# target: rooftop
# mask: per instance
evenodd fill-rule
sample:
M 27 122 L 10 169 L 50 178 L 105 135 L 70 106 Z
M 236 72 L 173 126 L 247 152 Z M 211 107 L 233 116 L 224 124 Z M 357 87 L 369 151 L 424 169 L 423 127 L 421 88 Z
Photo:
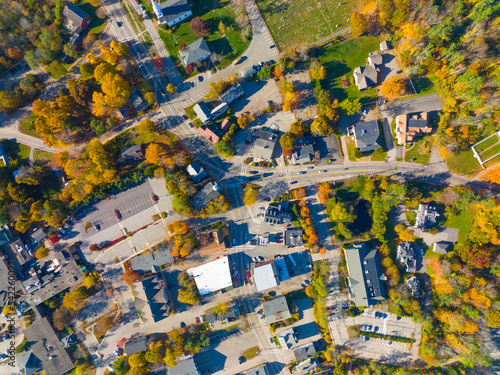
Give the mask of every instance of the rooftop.
M 268 371 L 267 370 L 266 364 L 262 364 L 262 365 L 253 368 L 245 372 L 243 372 L 243 375 L 269 375 Z
M 296 361 L 301 361 L 316 355 L 316 352 L 315 347 L 313 342 L 306 344 L 299 347 L 293 350 Z
M 141 273 L 151 271 L 153 266 L 158 267 L 166 264 L 174 260 L 168 247 L 160 247 L 155 250 L 149 250 L 142 253 L 130 259 L 131 267 L 134 271 Z
M 295 164 L 299 164 L 310 163 L 313 158 L 314 160 L 315 151 L 314 153 L 314 148 L 312 144 L 306 144 L 301 147 L 296 147 L 293 152 L 292 156 Z
M 296 334 L 293 328 L 287 329 L 289 330 L 284 331 L 277 335 L 279 341 L 283 349 L 289 349 L 293 346 L 298 343 L 296 336 Z
M 163 16 L 160 20 L 161 23 L 169 23 L 177 19 L 187 13 L 191 11 L 191 6 L 187 0 L 169 0 L 165 2 L 160 4 L 159 5 L 160 9 Z
M 263 302 L 263 310 L 267 320 L 269 324 L 285 320 L 291 318 L 291 316 L 285 296 L 280 296 L 268 301 Z
M 188 269 L 187 272 L 190 276 L 194 278 L 196 284 L 199 291 L 202 296 L 221 290 L 228 289 L 232 289 L 233 286 L 230 272 L 229 259 L 226 255 L 211 262 L 206 263 L 199 266 Z
M 412 273 L 416 271 L 415 247 L 407 241 L 398 246 L 397 251 L 397 258 L 402 264 L 406 265 L 406 272 Z
M 278 140 L 278 136 L 276 133 L 262 128 L 263 129 L 254 130 L 252 133 L 252 137 L 255 138 L 254 146 L 253 151 L 253 156 L 260 159 L 269 160 L 273 158 L 275 147 Z
M 276 268 L 273 262 L 265 262 L 256 264 L 254 268 L 254 277 L 255 285 L 258 291 L 263 291 L 274 287 L 279 284 L 279 280 Z
M 284 230 L 284 242 L 285 246 L 295 247 L 296 246 L 302 246 L 303 244 L 303 233 L 301 228 L 289 228 Z
M 287 212 L 284 205 L 280 204 L 277 206 L 269 206 L 265 212 L 264 221 L 270 224 L 285 224 L 290 223 L 292 218 L 291 214 Z
M 155 323 L 168 317 L 171 309 L 166 284 L 160 275 L 156 275 L 150 278 L 142 280 L 131 285 L 131 287 L 134 292 L 135 297 L 134 302 L 136 309 L 141 312 L 141 318 L 147 322 L 154 321 Z
M 219 95 L 219 99 L 223 102 L 229 104 L 240 97 L 244 95 L 244 91 L 242 87 L 239 83 L 236 83 L 225 90 Z
M 210 114 L 210 110 L 207 105 L 204 101 L 199 101 L 193 108 L 194 111 L 198 117 L 202 122 L 202 123 L 206 123 L 210 121 L 211 116 Z
M 282 282 L 290 279 L 290 276 L 286 265 L 285 258 L 281 257 L 274 260 L 274 264 L 278 278 L 279 278 L 279 282 Z
M 203 188 L 192 197 L 192 202 L 194 207 L 198 210 L 204 209 L 208 203 L 217 198 L 221 196 L 220 189 L 216 183 L 212 182 L 208 182 Z
M 429 229 L 433 225 L 437 224 L 437 218 L 441 215 L 439 215 L 437 207 L 432 206 L 427 204 L 419 204 L 418 209 L 414 212 L 418 215 L 416 217 L 415 227 L 425 230 Z
M 179 51 L 179 57 L 184 66 L 205 59 L 211 52 L 209 47 L 206 41 L 202 38 L 201 38 L 184 48 Z
M 148 350 L 148 338 L 145 336 L 133 340 L 125 342 L 124 349 L 125 353 L 129 356 L 130 355 Z
M 186 170 L 193 180 L 196 183 L 200 182 L 208 176 L 202 165 L 198 162 L 197 161 L 193 161 L 190 165 L 187 166 Z
M 367 152 L 372 151 L 378 149 L 382 147 L 381 143 L 379 130 L 377 121 L 375 120 L 366 122 L 360 123 L 353 125 L 354 133 L 355 137 L 356 145 L 360 152 Z

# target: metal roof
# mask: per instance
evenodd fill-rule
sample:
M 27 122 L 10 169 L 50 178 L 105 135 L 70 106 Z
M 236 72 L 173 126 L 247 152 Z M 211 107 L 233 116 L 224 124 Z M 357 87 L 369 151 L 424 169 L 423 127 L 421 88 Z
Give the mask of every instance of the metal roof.
M 254 278 L 256 287 L 258 291 L 261 291 L 269 289 L 278 285 L 279 281 L 277 272 L 273 262 L 264 263 L 258 264 L 254 267 Z
M 184 66 L 201 60 L 211 53 L 209 46 L 203 38 L 201 38 L 179 51 L 179 57 Z
M 267 320 L 269 324 L 284 320 L 291 318 L 291 316 L 287 302 L 285 296 L 280 296 L 268 301 L 263 303 L 263 310 Z
M 377 121 L 375 120 L 366 122 L 354 124 L 354 132 L 357 146 L 361 152 L 366 152 L 375 150 L 381 148 L 381 143 L 379 130 Z

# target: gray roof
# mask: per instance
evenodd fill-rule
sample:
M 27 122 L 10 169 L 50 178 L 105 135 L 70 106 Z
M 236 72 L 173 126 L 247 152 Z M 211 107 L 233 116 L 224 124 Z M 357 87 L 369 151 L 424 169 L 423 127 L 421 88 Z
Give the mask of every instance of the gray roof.
M 132 103 L 134 107 L 138 112 L 143 110 L 147 108 L 149 105 L 142 97 L 135 87 L 131 87 L 131 93 L 129 99 L 129 103 Z
M 269 324 L 285 320 L 291 318 L 291 316 L 287 302 L 285 296 L 280 296 L 268 301 L 263 303 L 263 307 L 264 313 Z
M 416 272 L 415 247 L 407 241 L 398 246 L 397 251 L 397 258 L 402 264 L 406 265 L 406 272 Z
M 448 251 L 447 250 L 449 246 L 450 245 L 444 242 L 435 242 L 433 246 L 433 251 L 437 253 L 446 254 L 447 254 Z
M 306 344 L 299 347 L 293 350 L 295 357 L 296 361 L 301 361 L 313 356 L 317 354 L 316 353 L 315 347 L 313 342 Z
M 74 369 L 73 363 L 70 357 L 62 345 L 50 323 L 46 318 L 34 320 L 36 321 L 28 327 L 24 328 L 23 332 L 30 346 L 30 351 L 34 356 L 40 360 L 43 370 L 50 375 L 62 375 Z M 32 365 L 36 365 L 37 361 L 33 358 L 29 358 L 23 357 L 24 361 L 29 361 Z
M 268 160 L 272 159 L 274 152 L 275 146 L 278 140 L 278 136 L 276 133 L 262 129 L 252 131 L 252 136 L 256 139 L 254 145 L 253 152 L 253 156 L 257 158 Z
M 284 242 L 285 246 L 299 246 L 303 245 L 303 233 L 301 228 L 289 228 L 285 230 L 284 231 Z
M 309 372 L 316 369 L 319 365 L 318 359 L 316 358 L 308 358 L 298 364 L 297 363 L 296 370 L 298 372 Z
M 296 336 L 295 332 L 293 328 L 291 328 L 285 331 L 284 331 L 277 335 L 279 341 L 283 349 L 288 349 L 290 348 L 298 342 Z
M 145 159 L 144 154 L 143 145 L 139 144 L 140 145 L 135 145 L 121 151 L 121 161 L 124 162 L 131 162 L 140 161 Z
M 159 5 L 163 15 L 161 21 L 169 23 L 175 20 L 185 14 L 191 11 L 191 5 L 185 0 L 169 0 L 165 2 L 160 4 Z
M 380 43 L 380 48 L 382 52 L 392 49 L 392 45 L 391 45 L 390 41 L 384 41 Z
M 372 53 L 369 57 L 370 63 L 376 65 L 382 65 L 383 61 L 383 58 L 381 54 L 377 53 Z M 375 67 L 376 69 L 376 66 Z
M 155 323 L 164 319 L 169 316 L 170 310 L 169 299 L 167 289 L 162 279 L 159 275 L 155 276 L 135 283 L 131 285 L 135 296 L 134 303 L 138 311 L 141 311 L 141 317 L 147 321 L 153 320 Z
M 211 110 L 210 115 L 212 119 L 215 119 L 223 114 L 230 109 L 227 103 L 225 102 L 223 102 Z
M 124 350 L 127 356 L 128 355 L 129 355 L 141 352 L 148 350 L 148 341 L 146 336 L 144 336 L 137 339 L 131 341 L 127 341 L 124 346 Z
M 418 279 L 414 276 L 412 276 L 407 280 L 406 284 L 409 288 L 411 291 L 413 296 L 415 297 L 419 297 L 421 296 L 420 283 Z
M 359 67 L 355 68 L 354 73 L 355 81 L 361 91 L 369 87 L 377 84 L 378 78 L 378 71 L 370 65 L 365 67 Z
M 349 276 L 350 293 L 354 301 L 357 306 L 369 306 L 385 299 L 385 292 L 383 282 L 385 278 L 380 268 L 376 250 L 371 250 L 364 244 L 355 245 L 351 248 L 345 250 L 346 259 Z
M 362 152 L 366 152 L 375 150 L 381 148 L 381 143 L 379 130 L 377 121 L 375 120 L 366 122 L 354 124 L 354 132 L 358 149 Z
M 423 128 L 427 127 L 428 126 L 428 122 L 426 120 L 420 119 L 414 119 L 410 118 L 408 121 L 408 127 Z
M 40 228 L 36 228 L 30 235 L 33 240 L 38 242 L 39 243 L 40 243 L 47 237 L 44 231 Z
M 130 259 L 131 267 L 133 270 L 138 272 L 143 273 L 147 272 L 151 270 L 154 265 L 158 267 L 170 262 L 173 261 L 173 258 L 168 247 L 161 247 L 156 250 L 144 252 Z
M 179 51 L 179 57 L 184 66 L 202 60 L 211 53 L 209 46 L 203 38 L 201 38 L 189 45 Z
M 426 204 L 419 204 L 418 209 L 415 211 L 417 215 L 415 225 L 416 228 L 421 228 L 425 230 L 437 223 L 437 217 L 441 216 L 439 215 L 437 207 Z
M 19 368 L 20 372 L 24 375 L 30 375 L 34 374 L 42 369 L 41 360 L 35 356 L 31 350 L 29 352 L 23 353 L 18 356 L 17 361 Z
M 245 372 L 243 372 L 243 375 L 268 375 L 266 364 L 263 364 L 259 366 L 251 369 Z
M 261 263 L 256 265 L 254 269 L 254 278 L 256 287 L 258 291 L 266 290 L 276 286 L 279 284 L 279 280 L 277 272 L 275 265 L 271 261 L 266 263 Z
M 241 76 L 242 74 L 243 78 L 246 78 L 256 73 L 256 70 L 252 67 L 254 66 L 249 66 L 251 67 L 246 68 L 241 71 Z
M 212 182 L 208 182 L 197 194 L 192 197 L 192 202 L 194 207 L 198 210 L 204 209 L 208 203 L 217 198 L 221 196 L 218 185 Z
M 199 182 L 206 178 L 208 176 L 202 165 L 198 162 L 194 160 L 186 169 L 186 170 L 191 177 L 195 183 Z
M 312 144 L 307 144 L 305 145 L 294 149 L 293 155 L 294 163 L 297 164 L 309 163 L 314 157 L 314 148 Z
M 5 226 L 0 228 L 0 246 L 12 240 L 12 234 L 8 226 Z
M 244 95 L 244 91 L 242 87 L 239 83 L 236 83 L 225 90 L 218 96 L 221 101 L 229 104 L 238 98 Z
M 291 221 L 291 214 L 287 212 L 286 211 L 284 207 L 281 204 L 277 206 L 268 206 L 267 210 L 265 211 L 265 215 L 264 220 L 266 223 L 273 224 L 283 224 L 290 223 Z
M 211 115 L 210 111 L 207 105 L 204 101 L 202 101 L 198 103 L 192 108 L 198 117 L 202 122 L 203 123 L 210 121 Z
M 72 21 L 75 25 L 80 26 L 82 25 L 82 21 L 89 16 L 88 14 L 72 2 L 70 2 L 64 7 L 63 14 L 65 16 Z

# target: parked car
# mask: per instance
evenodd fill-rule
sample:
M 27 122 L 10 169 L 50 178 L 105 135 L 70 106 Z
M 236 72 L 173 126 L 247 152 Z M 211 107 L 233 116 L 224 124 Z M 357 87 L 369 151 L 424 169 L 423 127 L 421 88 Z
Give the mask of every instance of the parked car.
M 300 171 L 296 173 L 299 175 L 307 174 L 306 173 L 306 171 Z
M 158 202 L 159 198 L 158 200 L 158 196 L 153 193 L 152 194 L 152 199 L 155 203 Z
M 195 318 L 196 323 L 200 323 L 200 318 L 198 317 Z
M 259 218 L 263 218 L 264 216 L 264 214 L 258 214 L 257 217 Z
M 202 82 L 204 78 L 203 77 L 202 75 L 198 75 L 198 82 Z
M 257 171 L 249 171 L 250 174 L 254 175 L 260 173 Z
M 126 41 L 126 45 L 129 47 L 131 47 L 131 43 L 128 41 Z
M 270 198 L 267 197 L 263 199 L 265 202 L 270 202 Z
M 318 173 L 327 173 L 327 170 L 323 170 Z
M 114 213 L 118 220 L 121 220 L 121 215 L 118 210 L 116 210 L 115 208 Z
M 100 226 L 101 225 L 97 224 L 95 226 L 94 224 L 94 228 L 96 231 L 100 231 Z
M 314 166 L 310 166 L 312 167 L 308 167 L 305 169 L 310 170 L 314 169 Z

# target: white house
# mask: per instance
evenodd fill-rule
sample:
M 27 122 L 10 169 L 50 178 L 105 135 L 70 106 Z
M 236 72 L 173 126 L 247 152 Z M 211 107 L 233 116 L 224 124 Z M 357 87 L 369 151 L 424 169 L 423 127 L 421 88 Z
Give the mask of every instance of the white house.
M 160 24 L 166 24 L 171 27 L 181 22 L 191 16 L 192 16 L 191 5 L 185 0 L 169 0 L 164 3 L 160 4 L 152 0 L 152 4 L 154 12 Z

